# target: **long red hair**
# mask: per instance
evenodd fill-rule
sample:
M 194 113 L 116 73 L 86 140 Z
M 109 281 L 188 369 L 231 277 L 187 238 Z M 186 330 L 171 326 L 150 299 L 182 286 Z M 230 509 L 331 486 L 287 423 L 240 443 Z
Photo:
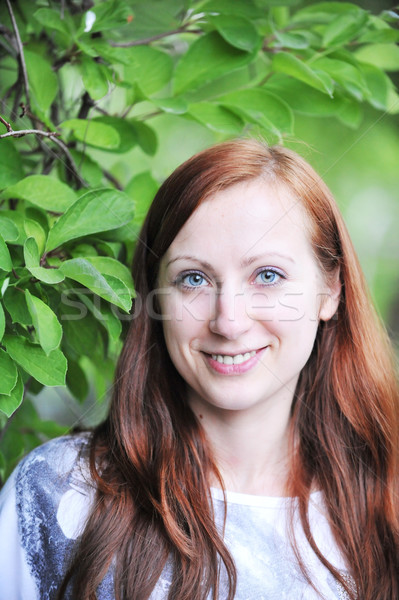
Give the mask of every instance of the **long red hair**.
M 399 533 L 398 486 L 399 404 L 393 359 L 389 341 L 372 307 L 357 258 L 341 216 L 326 185 L 303 159 L 292 151 L 279 147 L 268 147 L 251 140 L 237 140 L 220 144 L 201 152 L 180 166 L 161 186 L 148 213 L 137 244 L 133 266 L 136 292 L 144 303 L 156 285 L 160 259 L 192 213 L 205 198 L 236 183 L 260 177 L 288 187 L 308 213 L 313 250 L 326 279 L 340 276 L 342 290 L 338 313 L 329 321 L 320 323 L 312 355 L 300 375 L 292 407 L 292 461 L 287 493 L 295 498 L 306 537 L 320 559 L 344 587 L 352 600 L 389 600 L 399 597 Z M 96 598 L 96 590 L 109 569 L 113 570 L 116 600 L 147 600 L 169 559 L 173 572 L 169 598 L 175 600 L 205 600 L 210 592 L 217 599 L 220 569 L 227 571 L 228 600 L 234 599 L 236 580 L 235 564 L 214 524 L 209 493 L 209 474 L 219 475 L 203 430 L 185 401 L 185 384 L 169 359 L 160 322 L 143 309 L 132 321 L 117 367 L 109 418 L 93 432 L 90 460 L 92 478 L 97 488 L 97 499 L 58 597 L 62 598 L 68 585 L 73 586 L 73 597 L 89 600 Z M 312 537 L 307 514 L 309 494 L 316 487 L 323 491 L 329 524 L 355 585 L 351 586 L 321 554 Z M 306 567 L 297 551 L 299 564 L 306 576 Z

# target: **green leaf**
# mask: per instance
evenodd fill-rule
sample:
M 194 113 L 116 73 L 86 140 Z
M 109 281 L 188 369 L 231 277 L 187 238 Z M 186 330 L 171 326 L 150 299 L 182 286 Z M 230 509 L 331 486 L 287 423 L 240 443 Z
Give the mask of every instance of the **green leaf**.
M 41 227 L 43 231 L 47 234 L 49 227 L 49 220 L 48 215 L 46 211 L 37 207 L 28 205 L 25 209 L 25 213 L 27 220 L 33 220 L 37 222 Z M 26 226 L 25 229 L 26 231 Z
M 0 394 L 4 394 L 9 395 L 16 384 L 18 376 L 18 372 L 15 364 L 8 354 L 2 349 L 0 349 Z
M 79 258 L 67 260 L 63 262 L 61 269 L 65 276 L 78 282 L 85 286 L 101 297 L 118 306 L 127 312 L 130 310 L 132 303 L 129 290 L 125 284 L 115 276 L 106 274 L 102 275 L 90 262 L 94 257 L 87 259 Z
M 46 8 L 39 8 L 34 14 L 35 19 L 45 27 L 51 30 L 56 30 L 69 36 L 70 34 L 70 29 L 68 26 L 70 23 L 69 15 L 64 13 L 64 17 L 63 20 L 60 16 L 60 11 L 50 9 Z
M 86 294 L 76 293 L 72 290 L 70 294 L 64 293 L 62 305 L 60 307 L 62 325 L 64 332 L 64 337 L 63 344 L 68 357 L 76 361 L 83 356 L 92 356 L 95 350 L 98 346 L 100 337 L 98 324 L 91 313 L 87 312 Z M 86 291 L 82 287 L 81 292 Z
M 9 272 L 12 270 L 13 266 L 12 261 L 7 245 L 1 235 L 0 236 L 0 268 L 4 271 Z
M 388 110 L 389 93 L 393 86 L 391 81 L 387 75 L 379 68 L 366 63 L 361 63 L 360 66 L 370 92 L 368 100 L 370 104 L 379 110 Z
M 399 70 L 399 46 L 392 44 L 371 44 L 361 48 L 355 52 L 355 56 L 359 61 L 373 65 L 386 71 L 394 71 Z
M 326 28 L 323 37 L 323 46 L 327 48 L 336 45 L 343 45 L 352 39 L 357 36 L 363 25 L 367 22 L 368 16 L 367 12 L 356 7 L 351 11 L 336 17 Z
M 128 48 L 111 47 L 108 42 L 103 39 L 93 38 L 87 43 L 83 43 L 79 39 L 78 44 L 85 53 L 92 57 L 100 57 L 110 63 L 118 63 L 129 66 L 130 62 L 130 49 Z
M 7 311 L 10 315 L 13 323 L 19 323 L 22 325 L 32 325 L 32 319 L 28 309 L 24 291 L 14 287 L 8 287 L 4 295 L 3 301 Z
M 257 123 L 268 130 L 280 132 L 291 133 L 293 126 L 293 115 L 291 109 L 281 98 L 265 89 L 256 88 L 239 91 L 226 95 L 219 99 L 220 103 L 233 110 L 237 110 L 253 122 Z
M 0 305 L 0 342 L 4 334 L 5 328 L 5 317 L 4 310 L 1 302 Z
M 129 48 L 129 65 L 124 68 L 124 80 L 131 84 L 138 84 L 141 90 L 146 96 L 150 96 L 165 87 L 169 82 L 172 75 L 173 67 L 173 62 L 171 56 L 160 50 L 150 46 L 143 45 Z
M 358 43 L 384 43 L 399 42 L 399 31 L 392 28 L 388 26 L 377 30 L 370 30 L 362 34 L 358 39 Z
M 106 149 L 114 149 L 118 148 L 120 141 L 119 134 L 113 127 L 97 121 L 82 119 L 70 119 L 59 124 L 59 127 L 72 130 L 74 137 L 78 140 L 88 145 L 95 147 Z
M 117 228 L 129 222 L 134 217 L 134 207 L 132 202 L 128 196 L 122 192 L 105 188 L 90 191 L 81 196 L 73 206 L 63 215 L 58 220 L 50 231 L 47 242 L 46 251 L 50 251 L 70 240 L 102 231 L 106 231 Z
M 177 114 L 177 115 L 186 113 L 188 109 L 188 105 L 186 101 L 181 97 L 172 98 L 152 99 L 152 103 L 166 113 Z
M 211 130 L 213 131 L 235 135 L 240 134 L 244 125 L 243 121 L 231 111 L 221 106 L 207 102 L 196 103 L 189 106 L 189 114 L 195 118 L 199 122 L 203 124 Z
M 86 32 L 92 33 L 121 27 L 128 24 L 128 18 L 132 13 L 130 8 L 127 3 L 116 0 L 102 0 L 102 2 L 90 8 L 90 10 L 83 14 L 81 28 Z
M 11 186 L 2 192 L 1 197 L 6 199 L 13 198 L 24 200 L 29 202 L 46 210 L 57 212 L 63 212 L 69 208 L 76 200 L 77 196 L 70 187 L 54 178 L 47 175 L 32 175 L 23 179 L 14 185 Z
M 107 78 L 108 70 L 103 64 L 97 62 L 90 57 L 88 57 L 83 54 L 81 57 L 81 61 L 79 67 L 83 82 L 85 88 L 93 100 L 99 100 L 108 94 L 109 87 L 108 76 Z
M 91 298 L 78 292 L 77 296 L 90 311 L 95 318 L 105 327 L 111 339 L 115 341 L 119 339 L 122 329 L 122 325 L 120 319 L 113 313 L 113 305 L 106 304 L 106 305 L 93 302 Z M 89 350 L 88 355 L 90 356 L 91 352 Z
M 235 47 L 248 52 L 252 52 L 259 44 L 261 40 L 255 27 L 246 17 L 231 15 L 218 15 L 209 17 L 209 22 L 212 24 L 227 43 Z
M 256 6 L 256 2 L 245 0 L 234 0 L 233 2 L 230 0 L 210 0 L 201 5 L 200 12 L 206 12 L 211 14 L 233 15 L 250 19 L 256 19 L 264 16 L 264 7 Z M 279 2 L 281 5 L 283 2 Z
M 38 222 L 34 220 L 30 219 L 25 219 L 24 223 L 24 227 L 27 237 L 33 237 L 38 245 L 38 249 L 40 256 L 43 252 L 45 247 L 46 237 L 46 233 Z
M 341 110 L 337 113 L 338 119 L 347 126 L 353 129 L 357 129 L 362 121 L 363 115 L 362 109 L 358 102 L 347 98 L 344 98 L 341 105 Z
M 18 232 L 18 238 L 11 240 L 13 244 L 22 245 L 26 239 L 26 235 L 24 227 L 24 223 L 25 217 L 22 211 L 14 210 L 0 210 L 0 233 L 5 226 L 6 232 L 15 233 L 15 230 L 11 230 L 7 221 L 11 221 L 14 226 Z M 1 222 L 5 221 L 4 227 Z
M 267 88 L 286 101 L 293 110 L 301 114 L 312 116 L 329 116 L 336 115 L 341 107 L 339 98 L 333 98 L 312 88 L 301 82 L 283 75 L 279 75 L 272 78 L 267 84 Z
M 135 129 L 129 121 L 123 118 L 110 116 L 95 117 L 94 122 L 105 123 L 103 124 L 109 125 L 118 132 L 120 140 L 119 146 L 112 150 L 113 152 L 120 153 L 124 153 L 131 150 L 137 143 L 137 134 Z
M 31 274 L 38 279 L 49 284 L 57 284 L 64 280 L 65 277 L 59 269 L 51 269 L 40 266 L 40 258 L 38 245 L 33 237 L 26 238 L 24 245 L 24 256 L 26 267 Z
M 3 237 L 4 241 L 11 242 L 15 242 L 19 237 L 19 233 L 18 229 L 11 219 L 4 217 L 0 212 L 0 235 Z
M 129 35 L 129 39 L 136 40 L 141 40 L 141 39 L 174 30 L 181 25 L 181 13 L 184 6 L 180 0 L 168 0 L 168 2 L 146 0 L 145 2 L 134 2 L 134 17 Z
M 91 158 L 88 154 L 74 149 L 70 149 L 70 152 L 75 162 L 75 164 L 79 166 L 79 172 L 85 181 L 92 187 L 99 187 L 103 185 L 103 173 L 101 168 L 99 164 Z
M 1 156 L 0 183 L 0 190 L 15 183 L 21 179 L 24 175 L 22 165 L 21 156 L 16 149 L 13 140 L 5 139 L 0 140 Z
M 217 32 L 211 32 L 200 37 L 193 43 L 185 54 L 184 53 L 177 65 L 175 73 L 174 90 L 176 94 L 181 93 L 190 89 L 195 89 L 205 83 L 216 79 L 222 75 L 238 69 L 254 59 L 250 53 L 242 51 L 229 45 Z
M 121 280 L 126 286 L 133 297 L 135 295 L 132 277 L 129 269 L 123 264 L 114 258 L 101 256 L 88 256 L 84 258 L 88 262 L 103 275 L 111 275 Z
M 308 48 L 310 44 L 309 38 L 305 34 L 297 33 L 287 33 L 276 31 L 275 36 L 279 43 L 285 48 L 300 49 Z
M 317 67 L 329 74 L 335 81 L 341 85 L 352 95 L 359 101 L 362 101 L 369 93 L 366 82 L 360 70 L 354 66 L 344 61 L 324 57 L 312 63 Z
M 38 339 L 41 346 L 47 355 L 53 350 L 59 347 L 62 337 L 62 328 L 56 316 L 49 306 L 40 299 L 29 292 L 27 289 L 25 293 L 27 304 Z
M 30 342 L 24 338 L 14 335 L 6 335 L 3 339 L 8 353 L 14 361 L 18 363 L 26 372 L 39 382 L 47 386 L 64 386 L 67 366 L 67 360 L 60 350 L 54 350 L 47 355 L 39 345 Z
M 81 402 L 85 400 L 89 392 L 89 386 L 87 378 L 84 370 L 80 367 L 79 363 L 68 359 L 68 368 L 66 376 L 66 382 L 67 386 L 75 398 Z
M 134 176 L 129 182 L 125 188 L 125 192 L 133 199 L 135 208 L 134 223 L 141 225 L 144 220 L 153 199 L 157 191 L 159 186 L 157 182 L 153 177 L 150 171 L 145 171 Z
M 12 415 L 17 409 L 21 404 L 23 399 L 24 393 L 24 386 L 23 381 L 21 375 L 17 372 L 17 381 L 15 385 L 11 391 L 9 395 L 4 394 L 0 394 L 0 410 L 8 416 L 6 417 L 11 417 Z
M 342 15 L 348 14 L 350 15 L 357 11 L 365 12 L 354 4 L 346 2 L 322 2 L 318 3 L 312 4 L 297 11 L 291 18 L 293 22 L 303 21 L 308 22 L 329 23 L 335 20 Z
M 333 87 L 333 83 L 330 77 L 326 74 L 322 72 L 313 70 L 311 67 L 304 62 L 293 55 L 285 52 L 280 52 L 273 57 L 272 67 L 274 71 L 289 75 L 326 94 L 332 97 Z
M 154 129 L 149 126 L 145 123 L 135 120 L 131 120 L 130 123 L 134 130 L 137 142 L 143 151 L 148 155 L 153 156 L 156 152 L 158 145 L 158 141 L 156 133 Z
M 24 56 L 28 74 L 28 78 L 32 93 L 34 99 L 39 108 L 45 112 L 49 109 L 56 96 L 58 88 L 57 76 L 53 71 L 50 62 L 39 54 L 30 51 L 24 48 Z

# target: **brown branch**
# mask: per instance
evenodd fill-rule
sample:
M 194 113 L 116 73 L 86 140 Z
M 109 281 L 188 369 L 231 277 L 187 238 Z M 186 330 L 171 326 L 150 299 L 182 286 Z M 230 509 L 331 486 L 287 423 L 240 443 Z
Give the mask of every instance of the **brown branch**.
M 25 135 L 34 134 L 44 137 L 48 137 L 54 139 L 55 137 L 61 135 L 57 132 L 46 132 L 41 130 L 33 129 L 29 129 L 25 130 L 18 130 L 16 131 L 12 130 L 0 135 L 0 139 L 8 138 L 9 137 L 13 137 L 17 138 L 25 136 Z
M 184 32 L 197 34 L 198 33 L 203 33 L 203 30 L 188 30 L 188 23 L 174 30 L 159 34 L 146 38 L 140 40 L 136 40 L 127 42 L 110 42 L 110 45 L 114 47 L 123 47 L 123 48 L 136 46 L 145 45 L 152 42 L 166 37 Z
M 46 132 L 38 129 L 20 130 L 14 131 L 8 123 L 0 116 L 0 120 L 6 125 L 7 130 L 9 126 L 11 130 L 6 133 L 0 135 L 0 139 L 8 138 L 10 137 L 17 138 L 32 134 L 39 136 L 48 138 L 56 144 L 62 151 L 65 155 L 68 161 L 70 170 L 77 181 L 84 187 L 88 187 L 87 183 L 81 176 L 77 166 L 66 144 L 61 140 L 57 138 L 61 135 L 57 132 Z
M 119 190 L 123 190 L 123 188 L 121 184 L 110 172 L 105 169 L 102 170 L 104 177 L 109 181 Z
M 13 27 L 16 39 L 19 54 L 20 66 L 22 71 L 24 83 L 26 99 L 26 104 L 30 107 L 30 95 L 28 78 L 22 43 L 17 24 L 12 8 L 10 0 L 6 0 L 8 10 Z
M 82 178 L 80 174 L 77 166 L 66 144 L 61 140 L 53 136 L 47 136 L 60 147 L 66 156 L 69 163 L 69 167 L 73 175 L 78 182 L 84 187 L 88 187 L 87 182 Z
M 0 122 L 6 126 L 7 132 L 11 132 L 13 131 L 11 125 L 4 119 L 0 116 Z

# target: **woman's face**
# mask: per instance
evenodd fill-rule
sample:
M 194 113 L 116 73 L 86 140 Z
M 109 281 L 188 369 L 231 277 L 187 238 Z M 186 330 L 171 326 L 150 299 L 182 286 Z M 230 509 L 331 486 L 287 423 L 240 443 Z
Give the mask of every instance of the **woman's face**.
M 307 218 L 299 202 L 283 186 L 273 186 L 260 179 L 235 185 L 210 197 L 201 204 L 177 235 L 161 262 L 159 277 L 159 295 L 166 345 L 173 363 L 188 385 L 189 402 L 197 414 L 215 411 L 256 411 L 261 407 L 278 404 L 284 411 L 291 404 L 299 373 L 309 358 L 320 319 L 328 319 L 334 314 L 337 305 L 324 281 L 310 245 Z

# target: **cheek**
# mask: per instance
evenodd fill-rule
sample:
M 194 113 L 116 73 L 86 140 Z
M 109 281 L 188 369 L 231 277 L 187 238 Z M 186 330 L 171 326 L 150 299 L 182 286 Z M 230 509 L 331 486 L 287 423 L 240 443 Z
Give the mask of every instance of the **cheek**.
M 193 339 L 200 331 L 203 327 L 208 325 L 212 308 L 212 300 L 211 295 L 206 293 L 192 294 L 182 294 L 173 290 L 164 294 L 160 300 L 164 334 L 168 347 Z
M 177 323 L 195 324 L 196 323 L 205 323 L 209 321 L 212 312 L 213 300 L 212 294 L 205 291 L 198 293 L 189 293 L 185 294 L 172 290 L 162 296 L 160 304 L 163 320 L 168 321 L 173 321 Z
M 304 291 L 299 289 L 292 288 L 288 291 L 281 291 L 275 290 L 268 293 L 256 292 L 251 297 L 249 312 L 253 319 L 271 323 L 277 326 L 280 324 L 290 324 L 294 327 L 301 327 L 307 324 L 311 330 L 315 324 L 317 327 L 320 301 L 316 289 L 308 290 Z

